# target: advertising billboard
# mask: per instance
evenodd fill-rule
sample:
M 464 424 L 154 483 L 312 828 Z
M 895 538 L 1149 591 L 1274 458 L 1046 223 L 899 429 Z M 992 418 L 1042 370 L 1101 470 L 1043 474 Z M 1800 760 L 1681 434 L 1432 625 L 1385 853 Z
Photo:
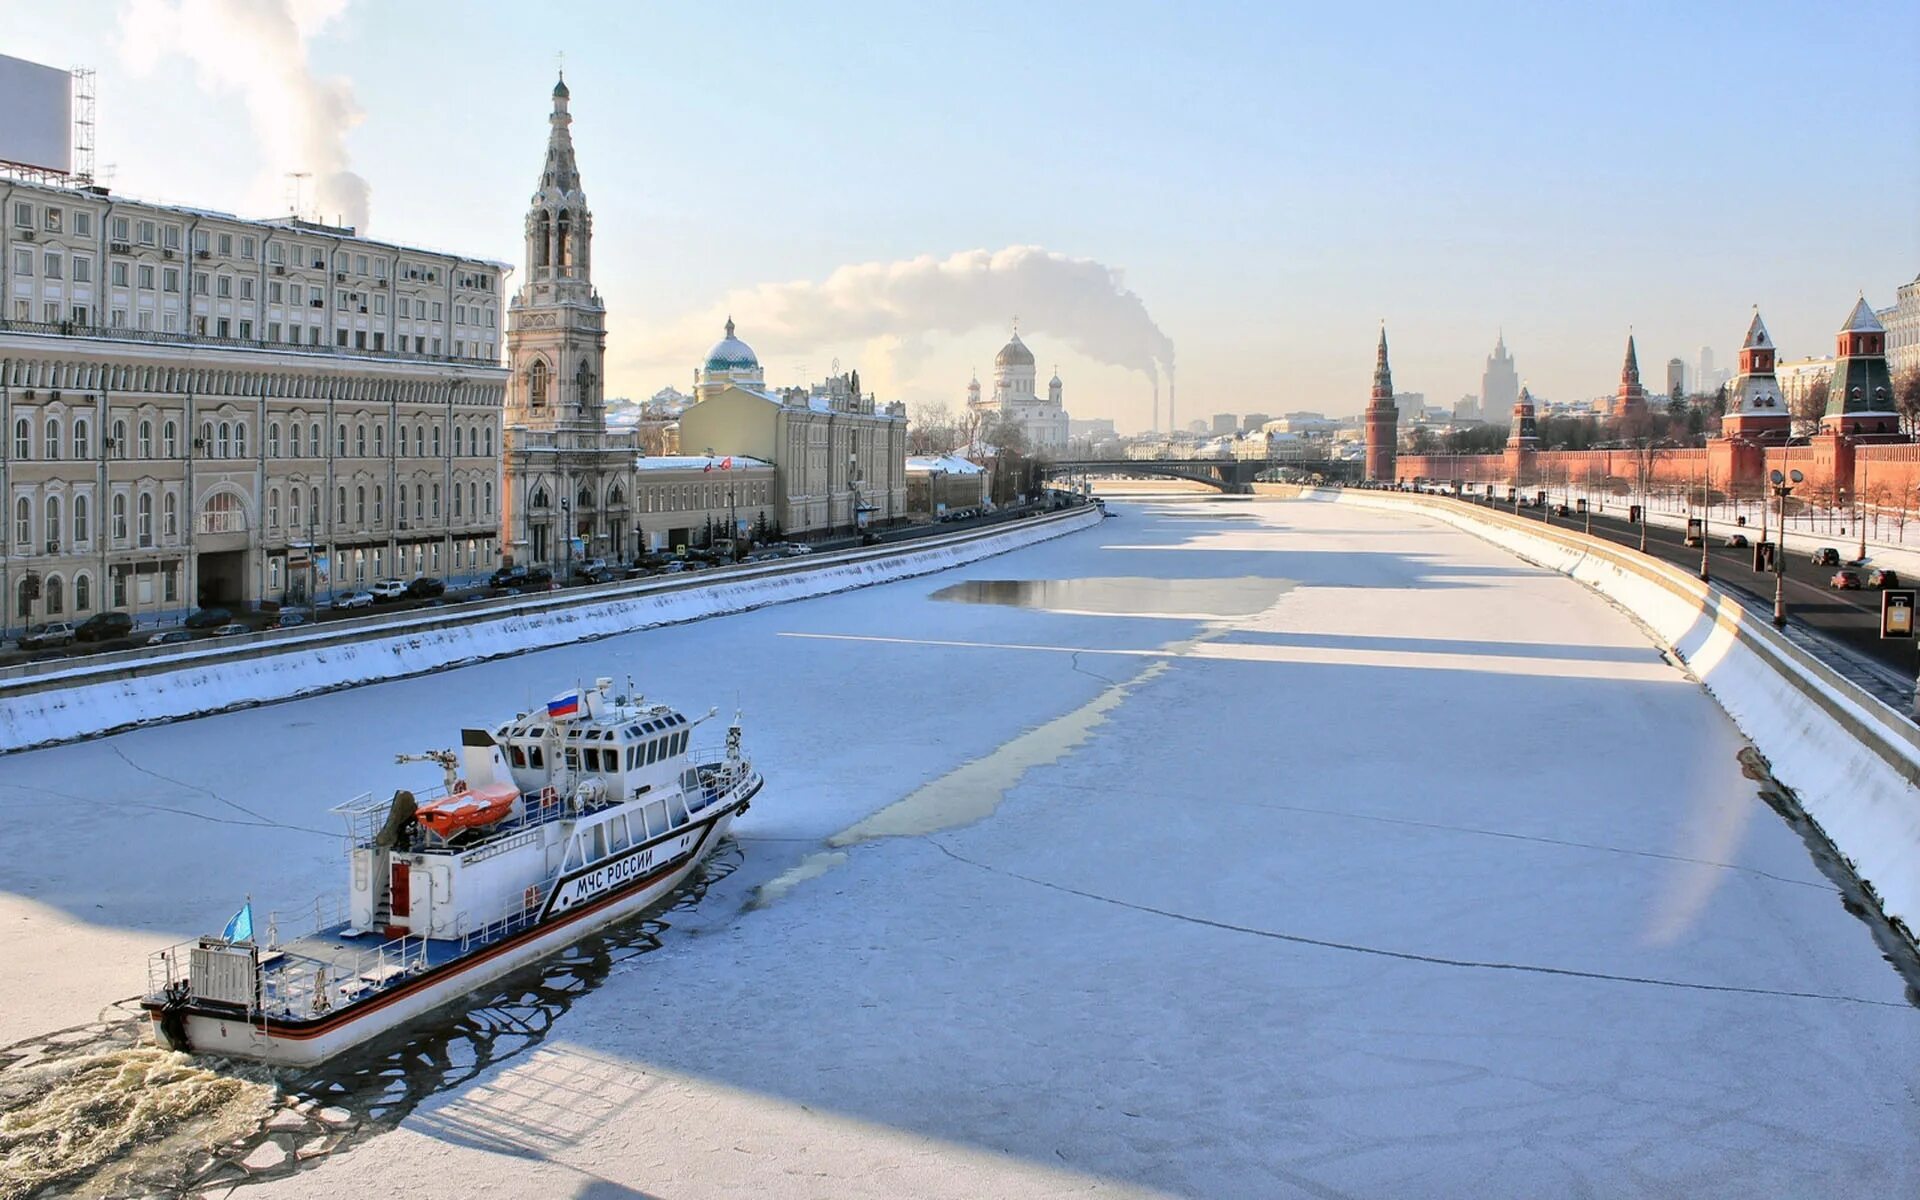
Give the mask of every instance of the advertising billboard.
M 0 146 L 0 163 L 68 174 L 73 170 L 72 73 L 0 54 Z

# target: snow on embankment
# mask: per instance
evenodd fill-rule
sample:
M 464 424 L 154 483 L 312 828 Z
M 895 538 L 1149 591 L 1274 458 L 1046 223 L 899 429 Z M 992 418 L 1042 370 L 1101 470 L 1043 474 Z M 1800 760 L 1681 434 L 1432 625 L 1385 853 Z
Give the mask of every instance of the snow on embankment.
M 1307 499 L 1418 513 L 1468 531 L 1527 560 L 1585 583 L 1626 609 L 1689 666 L 1741 730 L 1770 761 L 1774 777 L 1794 790 L 1802 806 L 1865 883 L 1877 893 L 1887 916 L 1904 925 L 1910 938 L 1920 924 L 1920 730 L 1899 714 L 1781 636 L 1770 624 L 1685 571 L 1595 538 L 1443 499 L 1354 491 L 1308 493 Z
M 890 547 L 818 555 L 718 573 L 488 603 L 478 611 L 427 610 L 349 627 L 279 634 L 167 656 L 140 655 L 135 662 L 66 660 L 31 674 L 0 682 L 0 753 L 447 668 L 452 666 L 923 575 L 1020 548 L 1099 523 L 1100 510 L 1088 508 Z

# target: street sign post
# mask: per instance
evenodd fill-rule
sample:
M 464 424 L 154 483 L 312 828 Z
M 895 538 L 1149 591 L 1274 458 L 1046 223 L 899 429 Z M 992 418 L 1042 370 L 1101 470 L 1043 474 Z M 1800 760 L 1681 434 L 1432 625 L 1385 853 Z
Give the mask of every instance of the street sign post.
M 1909 589 L 1886 589 L 1881 594 L 1881 625 L 1880 636 L 1884 639 L 1907 639 L 1915 636 L 1915 615 L 1916 591 Z
M 1770 541 L 1762 541 L 1752 544 L 1753 559 L 1753 570 L 1757 573 L 1772 573 L 1776 568 L 1778 548 L 1777 543 Z

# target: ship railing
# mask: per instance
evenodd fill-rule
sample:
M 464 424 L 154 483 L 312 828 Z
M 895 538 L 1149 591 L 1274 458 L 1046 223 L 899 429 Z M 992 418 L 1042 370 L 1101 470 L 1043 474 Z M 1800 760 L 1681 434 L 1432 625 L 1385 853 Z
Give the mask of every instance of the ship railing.
M 745 758 L 728 758 L 725 745 L 711 745 L 694 748 L 689 756 L 696 765 L 701 785 L 701 794 L 687 796 L 689 811 L 701 811 L 734 790 L 754 774 L 750 764 Z
M 460 932 L 462 955 L 476 948 L 485 946 L 526 928 L 538 920 L 544 901 L 558 876 L 556 872 L 536 884 L 528 886 L 516 897 L 507 902 L 500 917 L 475 929 Z
M 260 1012 L 291 1019 L 309 1019 L 360 1000 L 367 994 L 383 990 L 428 967 L 427 938 L 409 933 L 345 960 L 323 959 L 291 951 L 284 952 L 271 970 L 261 972 Z
M 349 848 L 371 843 L 385 823 L 391 804 L 391 798 L 382 799 L 369 792 L 365 792 L 344 803 L 333 807 L 330 811 L 342 817 L 346 823 Z
M 316 897 L 310 906 L 287 914 L 284 918 L 278 910 L 271 911 L 267 918 L 264 948 L 270 950 L 280 949 L 284 941 L 296 941 L 301 938 L 329 931 L 346 924 L 349 918 L 349 906 L 345 896 L 336 893 Z

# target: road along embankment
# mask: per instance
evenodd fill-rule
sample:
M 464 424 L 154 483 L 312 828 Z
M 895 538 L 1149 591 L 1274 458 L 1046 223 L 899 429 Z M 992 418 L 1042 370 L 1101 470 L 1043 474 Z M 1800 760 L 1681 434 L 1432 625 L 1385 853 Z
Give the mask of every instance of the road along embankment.
M 0 753 L 417 674 L 488 659 L 924 575 L 1024 547 L 1098 524 L 1101 510 L 1089 506 L 1013 523 L 886 546 L 802 556 L 773 563 L 486 601 L 217 640 L 182 651 L 172 646 L 15 668 L 0 679 Z
M 1376 492 L 1324 490 L 1303 492 L 1301 498 L 1417 514 L 1458 527 L 1534 563 L 1585 583 L 1633 615 L 1663 645 L 1686 664 L 1771 765 L 1773 778 L 1792 789 L 1808 816 L 1877 898 L 1889 920 L 1910 940 L 1920 925 L 1920 728 L 1779 633 L 1767 620 L 1687 572 L 1602 540 L 1444 498 Z

